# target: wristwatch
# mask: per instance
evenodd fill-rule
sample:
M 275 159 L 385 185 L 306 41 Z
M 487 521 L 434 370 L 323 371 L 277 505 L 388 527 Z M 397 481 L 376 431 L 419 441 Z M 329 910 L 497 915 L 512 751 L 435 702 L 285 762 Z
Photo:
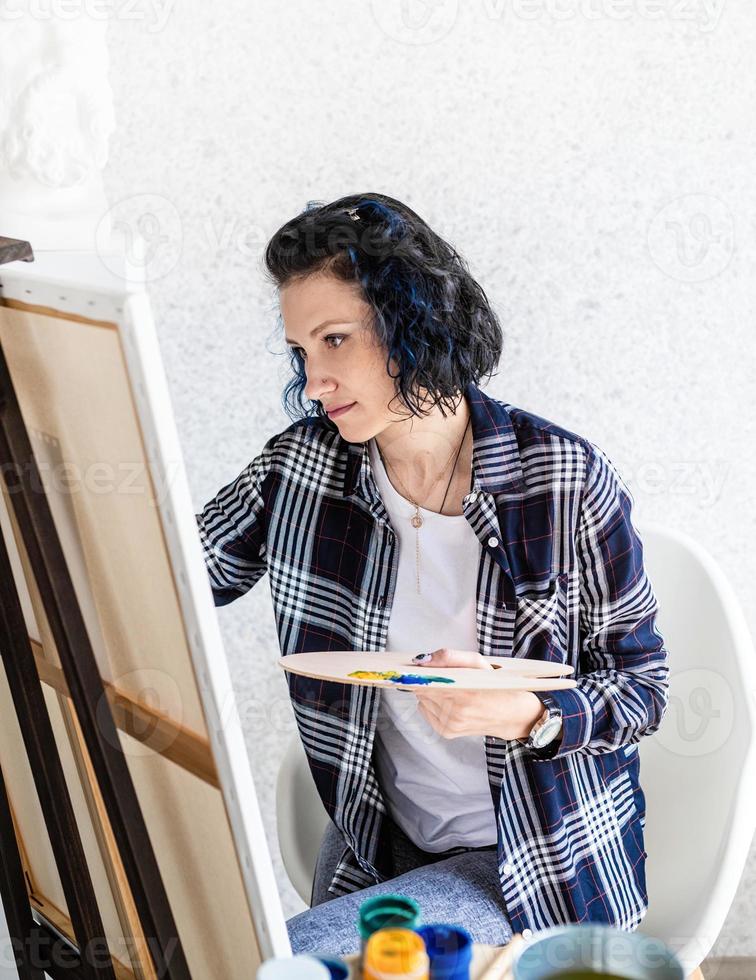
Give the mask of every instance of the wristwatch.
M 546 703 L 544 712 L 531 729 L 525 745 L 530 748 L 539 749 L 545 747 L 556 739 L 562 731 L 562 713 L 560 707 Z

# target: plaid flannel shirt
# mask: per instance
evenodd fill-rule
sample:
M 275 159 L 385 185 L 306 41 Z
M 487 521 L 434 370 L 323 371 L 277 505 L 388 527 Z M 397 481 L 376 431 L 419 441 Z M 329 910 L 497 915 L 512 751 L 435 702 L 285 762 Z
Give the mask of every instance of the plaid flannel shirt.
M 542 702 L 559 706 L 564 720 L 560 738 L 538 751 L 519 741 L 485 736 L 487 768 L 498 823 L 498 866 L 502 893 L 513 930 L 524 933 L 567 922 L 603 922 L 631 932 L 647 911 L 644 844 L 645 800 L 639 781 L 638 740 L 658 729 L 668 702 L 668 664 L 664 642 L 655 624 L 657 603 L 644 567 L 641 541 L 631 522 L 632 496 L 606 454 L 590 441 L 539 417 L 491 397 L 473 384 L 466 389 L 473 435 L 473 487 L 463 500 L 464 514 L 482 545 L 475 602 L 479 653 L 536 658 L 573 665 L 576 688 L 537 693 Z M 301 419 L 270 439 L 252 462 L 196 515 L 216 606 L 243 596 L 268 571 L 281 655 L 312 650 L 384 650 L 396 580 L 397 541 L 373 477 L 366 443 L 347 443 L 328 419 Z M 371 758 L 381 689 L 324 682 L 285 673 L 300 734 L 319 795 L 347 843 L 329 889 L 333 895 L 345 894 L 390 878 L 387 808 Z

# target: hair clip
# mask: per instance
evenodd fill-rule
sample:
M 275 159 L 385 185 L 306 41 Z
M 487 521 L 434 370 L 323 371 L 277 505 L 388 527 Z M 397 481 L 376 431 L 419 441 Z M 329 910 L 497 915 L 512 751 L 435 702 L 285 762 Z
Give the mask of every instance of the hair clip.
M 357 213 L 357 205 L 354 208 L 348 209 L 346 213 L 350 216 L 351 219 L 355 221 L 359 221 L 360 217 Z

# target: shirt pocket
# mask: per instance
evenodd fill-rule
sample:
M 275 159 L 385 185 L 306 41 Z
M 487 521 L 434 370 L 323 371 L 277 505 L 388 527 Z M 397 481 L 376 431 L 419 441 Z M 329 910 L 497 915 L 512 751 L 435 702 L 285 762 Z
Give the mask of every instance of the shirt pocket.
M 568 577 L 565 572 L 548 579 L 521 581 L 516 585 L 516 607 L 513 646 L 513 656 L 561 662 L 565 662 L 567 654 L 567 619 L 568 611 L 566 590 Z

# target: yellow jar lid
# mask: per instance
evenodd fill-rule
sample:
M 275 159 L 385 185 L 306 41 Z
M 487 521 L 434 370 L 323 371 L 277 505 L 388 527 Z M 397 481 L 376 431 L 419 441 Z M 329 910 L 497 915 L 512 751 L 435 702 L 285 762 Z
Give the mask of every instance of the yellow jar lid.
M 384 928 L 376 931 L 367 940 L 362 968 L 367 975 L 424 977 L 428 975 L 429 959 L 423 938 L 412 930 L 404 928 Z

